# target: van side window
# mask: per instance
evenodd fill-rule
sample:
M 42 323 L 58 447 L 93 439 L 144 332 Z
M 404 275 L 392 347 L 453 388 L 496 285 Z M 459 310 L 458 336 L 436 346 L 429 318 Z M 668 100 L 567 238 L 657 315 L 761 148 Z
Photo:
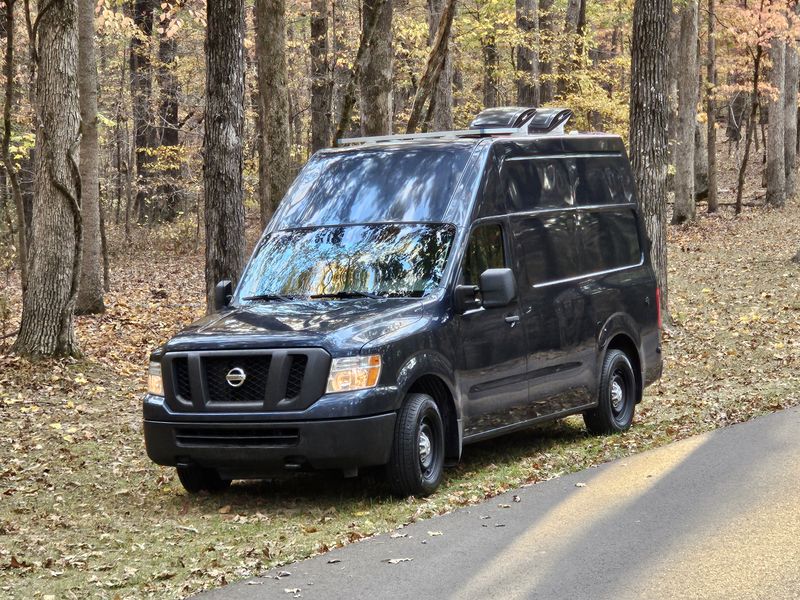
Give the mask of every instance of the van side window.
M 518 241 L 529 283 L 533 285 L 575 277 L 579 274 L 579 263 L 577 237 L 572 214 L 568 213 L 558 214 L 524 219 L 519 225 Z
M 522 212 L 545 208 L 565 208 L 574 204 L 574 195 L 570 180 L 569 166 L 566 159 L 535 159 L 524 157 L 505 160 L 501 170 L 501 185 L 505 192 L 508 212 Z
M 588 212 L 581 215 L 581 233 L 583 241 L 583 272 L 588 273 L 596 272 L 639 264 L 641 257 L 641 252 L 636 221 L 635 213 L 629 209 L 624 211 L 606 211 Z
M 501 224 L 490 224 L 477 227 L 471 234 L 464 262 L 463 282 L 467 285 L 478 285 L 480 274 L 487 269 L 494 268 L 502 268 L 506 266 L 503 236 Z

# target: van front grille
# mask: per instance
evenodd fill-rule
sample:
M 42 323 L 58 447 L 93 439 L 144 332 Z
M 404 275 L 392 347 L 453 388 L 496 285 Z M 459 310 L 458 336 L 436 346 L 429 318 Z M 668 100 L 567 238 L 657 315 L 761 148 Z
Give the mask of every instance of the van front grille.
M 218 357 L 207 357 L 203 359 L 209 398 L 212 402 L 231 402 L 260 403 L 264 402 L 271 359 L 271 355 Z M 226 378 L 231 370 L 239 368 L 245 373 L 245 380 L 239 387 L 233 387 Z
M 242 412 L 303 411 L 325 394 L 331 358 L 325 350 L 320 348 L 292 348 L 293 349 L 239 350 L 207 350 L 166 353 L 162 359 L 162 367 L 166 375 L 165 382 L 166 401 L 174 412 Z
M 182 446 L 270 447 L 289 447 L 299 444 L 299 433 L 297 429 L 289 428 L 280 429 L 262 428 L 178 428 L 176 432 L 176 442 Z

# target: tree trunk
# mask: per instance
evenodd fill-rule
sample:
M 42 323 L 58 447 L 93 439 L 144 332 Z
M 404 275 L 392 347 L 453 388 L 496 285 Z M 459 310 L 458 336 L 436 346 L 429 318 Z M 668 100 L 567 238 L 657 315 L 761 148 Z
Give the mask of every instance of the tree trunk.
M 516 23 L 524 41 L 516 48 L 517 62 L 517 103 L 521 106 L 537 107 L 540 101 L 539 78 L 539 56 L 538 33 L 539 25 L 537 0 L 516 0 Z
M 715 31 L 716 23 L 715 0 L 708 0 L 707 22 L 708 30 L 707 53 L 707 82 L 706 105 L 707 129 L 708 185 L 708 213 L 715 213 L 718 209 L 717 171 L 716 160 L 716 104 L 715 97 L 717 81 L 716 64 L 716 46 Z
M 744 154 L 740 165 L 737 180 L 737 188 L 735 204 L 735 214 L 740 214 L 742 210 L 742 198 L 746 171 L 749 160 L 750 149 L 757 125 L 756 119 L 758 111 L 759 101 L 759 85 L 761 61 L 763 56 L 763 46 L 758 44 L 755 51 L 753 67 L 752 89 L 750 95 L 750 107 L 746 129 Z
M 538 0 L 538 8 L 540 37 L 539 50 L 540 96 L 540 103 L 544 104 L 552 101 L 554 97 L 555 86 L 552 78 L 553 70 L 553 64 L 552 59 L 555 41 L 554 31 L 555 23 L 553 12 L 553 8 L 554 0 Z
M 27 286 L 28 270 L 28 245 L 27 226 L 25 214 L 25 204 L 21 187 L 18 178 L 17 170 L 9 150 L 12 130 L 11 115 L 14 92 L 14 54 L 14 0 L 6 0 L 6 14 L 5 26 L 6 40 L 5 71 L 4 128 L 2 147 L 2 158 L 9 182 L 15 206 L 16 213 L 18 245 L 17 256 L 20 269 L 21 287 L 24 295 Z
M 694 183 L 696 114 L 697 106 L 697 72 L 698 7 L 697 0 L 690 0 L 682 10 L 681 19 L 677 76 L 678 90 L 678 102 L 675 155 L 675 173 L 674 186 L 675 196 L 672 223 L 677 224 L 695 219 L 695 206 Z
M 365 67 L 369 47 L 377 29 L 377 23 L 381 7 L 388 0 L 373 0 L 372 11 L 369 15 L 364 15 L 360 40 L 353 66 L 350 72 L 341 95 L 341 104 L 338 115 L 337 126 L 332 139 L 332 146 L 348 130 L 352 111 L 355 103 L 356 86 L 359 82 Z
M 177 64 L 177 39 L 171 29 L 173 17 L 168 7 L 164 16 L 159 25 L 163 32 L 159 35 L 158 52 L 158 68 L 156 74 L 160 89 L 158 141 L 164 150 L 162 160 L 166 163 L 159 172 L 159 183 L 156 196 L 159 201 L 160 219 L 171 221 L 175 219 L 183 202 L 182 194 L 179 181 L 181 176 L 180 167 L 181 156 L 179 152 L 179 83 L 175 71 Z
M 632 168 L 637 187 L 646 229 L 650 242 L 650 254 L 660 290 L 664 316 L 668 317 L 666 230 L 667 129 L 669 108 L 668 99 L 668 58 L 667 47 L 669 18 L 671 11 L 671 0 L 635 0 L 633 16 L 629 145 Z
M 496 43 L 494 30 L 484 40 L 482 46 L 482 51 L 484 71 L 483 78 L 483 102 L 484 108 L 489 108 L 497 106 L 497 95 L 498 87 L 497 70 L 499 62 L 499 53 Z
M 242 170 L 243 166 L 244 88 L 245 63 L 244 58 L 244 37 L 245 33 L 244 0 L 216 0 L 207 4 L 206 57 L 206 107 L 203 155 L 204 159 L 205 222 L 206 240 L 206 263 L 205 274 L 208 310 L 212 311 L 214 286 L 221 280 L 228 279 L 237 282 L 245 261 L 245 229 Z
M 419 82 L 405 133 L 413 133 L 417 128 L 425 101 L 430 97 L 430 103 L 428 113 L 430 117 L 437 104 L 436 91 L 437 83 L 440 77 L 448 56 L 448 45 L 452 23 L 455 12 L 456 0 L 448 0 L 440 17 L 435 37 L 426 65 L 423 75 Z M 425 119 L 426 123 L 431 119 Z
M 132 37 L 130 53 L 130 75 L 137 181 L 136 205 L 139 220 L 144 221 L 147 203 L 152 194 L 150 187 L 153 158 L 150 152 L 155 145 L 155 136 L 151 106 L 152 88 L 152 67 L 150 57 L 150 42 L 152 35 L 155 0 L 135 0 L 133 20 L 139 31 Z
M 80 285 L 76 306 L 76 314 L 92 314 L 101 313 L 105 310 L 102 262 L 102 245 L 100 228 L 99 185 L 99 157 L 97 103 L 97 69 L 94 42 L 94 18 L 95 0 L 79 0 L 79 58 L 78 81 L 81 121 L 80 164 L 81 188 L 81 209 L 83 221 L 83 252 Z
M 770 82 L 777 92 L 770 96 L 768 107 L 769 120 L 768 125 L 769 132 L 766 144 L 767 158 L 766 173 L 767 179 L 766 204 L 776 207 L 783 207 L 786 199 L 786 176 L 784 160 L 785 152 L 784 134 L 785 86 L 785 41 L 774 37 L 771 42 L 770 55 L 772 62 Z
M 37 121 L 35 187 L 28 287 L 24 296 L 20 331 L 13 347 L 14 352 L 31 357 L 80 355 L 73 325 L 73 314 L 79 285 L 82 248 L 81 188 L 77 157 L 79 141 L 80 117 L 77 80 L 78 68 L 78 0 L 62 0 L 52 4 L 41 17 L 36 44 L 38 59 L 36 85 Z
M 449 50 L 449 40 L 445 52 L 443 65 L 437 78 L 431 100 L 433 108 L 430 126 L 433 131 L 447 131 L 453 129 L 453 69 L 451 52 Z M 432 50 L 435 46 L 437 34 L 443 12 L 450 3 L 450 0 L 428 0 L 429 26 L 429 32 L 428 43 Z
M 557 94 L 562 97 L 567 91 L 570 76 L 574 62 L 574 50 L 577 48 L 575 43 L 579 19 L 582 12 L 585 18 L 585 8 L 582 8 L 583 4 L 583 0 L 567 0 L 567 4 L 559 62 L 559 75 L 557 83 Z
M 262 114 L 262 135 L 264 142 L 260 147 L 260 164 L 266 163 L 266 169 L 260 169 L 259 186 L 267 186 L 268 192 L 261 195 L 260 213 L 262 229 L 266 226 L 275 209 L 291 183 L 290 150 L 290 116 L 286 54 L 285 0 L 256 0 L 256 46 L 259 94 Z
M 392 130 L 392 108 L 391 104 L 392 78 L 392 0 L 379 1 L 375 0 L 363 0 L 363 19 L 365 23 L 375 18 L 375 31 L 368 44 L 368 54 L 360 80 L 361 124 L 361 133 L 365 136 L 390 134 Z
M 787 199 L 792 199 L 796 196 L 798 179 L 796 166 L 797 152 L 797 138 L 798 130 L 797 126 L 798 112 L 798 70 L 800 66 L 800 61 L 797 48 L 792 44 L 786 46 L 785 75 L 785 90 L 784 121 L 785 125 L 784 140 L 785 194 Z M 795 13 L 800 9 L 799 5 L 795 5 Z
M 329 145 L 331 138 L 333 81 L 328 58 L 328 0 L 311 0 L 310 35 L 311 35 L 310 48 L 312 77 L 311 90 L 311 113 L 312 151 L 316 151 Z

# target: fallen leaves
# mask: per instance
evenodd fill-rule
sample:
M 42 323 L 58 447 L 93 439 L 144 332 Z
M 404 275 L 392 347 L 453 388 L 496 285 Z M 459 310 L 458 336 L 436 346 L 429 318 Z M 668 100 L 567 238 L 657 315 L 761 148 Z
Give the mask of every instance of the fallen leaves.
M 385 559 L 381 562 L 384 562 L 393 565 L 399 564 L 401 563 L 413 561 L 413 558 L 405 557 L 401 558 L 395 558 Z

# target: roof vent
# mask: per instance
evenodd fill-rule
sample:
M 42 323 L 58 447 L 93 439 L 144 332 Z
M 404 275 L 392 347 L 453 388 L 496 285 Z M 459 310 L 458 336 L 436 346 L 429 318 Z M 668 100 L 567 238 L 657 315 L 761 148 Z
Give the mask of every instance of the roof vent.
M 534 108 L 526 107 L 509 106 L 511 107 L 498 107 L 486 109 L 480 112 L 470 124 L 470 129 L 516 128 L 520 127 L 532 117 L 538 110 Z
M 560 108 L 538 108 L 510 106 L 504 107 L 489 108 L 480 112 L 470 124 L 470 129 L 477 130 L 486 130 L 502 128 L 511 128 L 518 129 L 519 133 L 542 134 L 550 133 L 560 135 L 564 133 L 564 127 L 568 120 L 574 115 L 570 109 Z

